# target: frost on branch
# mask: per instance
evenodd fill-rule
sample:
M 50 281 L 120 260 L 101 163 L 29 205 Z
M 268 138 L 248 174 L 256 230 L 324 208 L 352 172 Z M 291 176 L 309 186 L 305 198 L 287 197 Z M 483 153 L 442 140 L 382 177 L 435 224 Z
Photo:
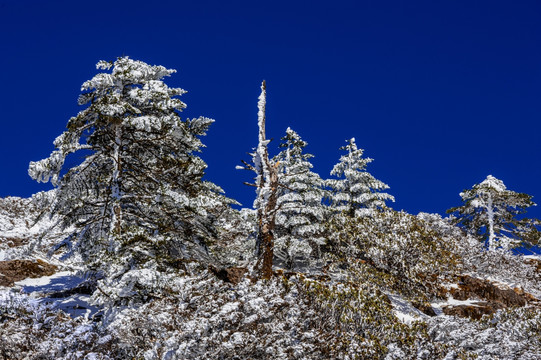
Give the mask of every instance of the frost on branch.
M 47 182 L 51 181 L 54 186 L 58 185 L 59 178 L 59 174 L 61 170 L 65 160 L 65 155 L 62 154 L 62 152 L 57 150 L 52 153 L 49 158 L 45 159 L 35 162 L 30 162 L 28 173 L 31 178 L 39 182 Z

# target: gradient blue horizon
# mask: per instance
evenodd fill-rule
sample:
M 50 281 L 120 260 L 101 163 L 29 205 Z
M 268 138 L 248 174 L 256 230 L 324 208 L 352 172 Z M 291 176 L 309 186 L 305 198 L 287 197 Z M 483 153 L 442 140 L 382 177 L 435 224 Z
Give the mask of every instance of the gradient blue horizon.
M 421 211 L 444 214 L 446 209 L 460 204 L 459 193 L 492 175 L 502 180 L 509 189 L 530 194 L 541 204 L 541 34 L 539 2 L 469 1 L 443 2 L 298 1 L 292 2 L 222 1 L 97 2 L 0 0 L 1 75 L 0 102 L 3 129 L 0 135 L 1 196 L 26 196 L 52 187 L 34 182 L 27 174 L 28 163 L 48 156 L 53 149 L 52 141 L 63 131 L 68 119 L 83 108 L 76 106 L 81 84 L 97 73 L 96 62 L 124 56 L 179 70 L 165 82 L 189 91 L 181 99 L 189 105 L 182 117 L 208 116 L 216 120 L 203 140 L 206 146 L 201 155 L 208 164 L 207 178 L 224 188 L 226 194 L 251 208 L 255 190 L 242 184 L 253 175 L 235 169 L 257 143 L 257 98 L 261 81 L 267 80 L 267 136 L 275 139 L 269 146 L 275 155 L 279 141 L 288 126 L 298 132 L 309 144 L 306 151 L 315 155 L 313 169 L 325 179 L 339 158 L 346 139 L 354 137 L 367 156 L 375 159 L 367 170 L 390 186 L 389 192 L 398 200 L 390 206 L 416 214 Z M 541 205 L 529 210 L 527 216 L 541 218 Z

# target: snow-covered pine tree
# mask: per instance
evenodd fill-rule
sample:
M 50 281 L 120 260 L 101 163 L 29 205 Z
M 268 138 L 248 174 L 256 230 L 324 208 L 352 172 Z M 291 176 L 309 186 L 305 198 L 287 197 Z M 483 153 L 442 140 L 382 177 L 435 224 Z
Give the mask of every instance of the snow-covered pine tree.
M 346 146 L 341 147 L 340 150 L 346 150 L 348 154 L 340 156 L 340 161 L 332 169 L 331 174 L 340 179 L 329 179 L 326 182 L 332 193 L 330 197 L 331 203 L 331 208 L 338 212 L 345 212 L 349 217 L 370 215 L 374 209 L 382 209 L 386 207 L 386 201 L 394 201 L 394 197 L 382 191 L 390 187 L 366 171 L 367 165 L 374 160 L 370 158 L 363 158 L 363 149 L 358 149 L 355 142 L 355 138 L 351 138 Z
M 278 179 L 279 183 L 277 204 L 278 208 L 275 233 L 275 255 L 281 259 L 287 267 L 291 268 L 294 258 L 298 256 L 306 258 L 315 250 L 325 243 L 323 222 L 326 214 L 326 209 L 322 202 L 324 195 L 324 182 L 319 175 L 311 171 L 313 165 L 309 162 L 313 155 L 302 152 L 307 145 L 293 129 L 287 128 L 285 137 L 281 138 L 282 142 L 280 146 L 283 150 L 273 158 L 273 162 L 278 164 Z
M 266 139 L 265 125 L 266 121 L 266 82 L 262 81 L 261 92 L 258 101 L 258 146 L 252 154 L 252 164 L 243 161 L 244 166 L 237 166 L 238 169 L 244 169 L 254 171 L 256 175 L 255 184 L 248 184 L 256 187 L 256 198 L 254 202 L 254 207 L 257 212 L 258 231 L 256 248 L 257 256 L 257 260 L 255 268 L 258 276 L 263 279 L 270 279 L 272 275 L 272 267 L 274 255 L 274 232 L 276 221 L 278 186 L 278 177 L 277 164 L 270 159 L 268 153 L 268 143 L 271 141 Z
M 107 265 L 116 264 L 115 272 L 122 273 L 148 261 L 163 260 L 166 264 L 171 258 L 205 256 L 205 240 L 213 234 L 213 212 L 227 205 L 228 201 L 218 186 L 201 180 L 207 164 L 195 154 L 203 147 L 199 137 L 205 134 L 213 120 L 203 117 L 182 121 L 178 113 L 187 106 L 177 97 L 185 93 L 181 88 L 169 88 L 162 80 L 177 71 L 122 57 L 113 62 L 100 61 L 96 68 L 105 70 L 83 84 L 79 104 L 88 106 L 69 120 L 66 131 L 54 140 L 55 150 L 47 159 L 30 163 L 28 175 L 40 182 L 51 182 L 58 187 L 54 211 L 62 217 L 63 226 L 76 229 L 69 240 L 80 253 L 90 268 L 107 271 Z M 81 151 L 85 159 L 61 176 L 66 156 Z
M 486 242 L 490 251 L 499 248 L 506 250 L 521 243 L 525 233 L 536 232 L 535 226 L 536 222 L 529 219 L 517 219 L 517 216 L 525 213 L 527 208 L 536 205 L 532 200 L 532 196 L 524 193 L 518 193 L 507 189 L 503 182 L 490 174 L 483 182 L 476 184 L 470 189 L 463 191 L 460 195 L 464 204 L 446 211 L 454 216 L 454 222 L 459 225 L 482 242 Z

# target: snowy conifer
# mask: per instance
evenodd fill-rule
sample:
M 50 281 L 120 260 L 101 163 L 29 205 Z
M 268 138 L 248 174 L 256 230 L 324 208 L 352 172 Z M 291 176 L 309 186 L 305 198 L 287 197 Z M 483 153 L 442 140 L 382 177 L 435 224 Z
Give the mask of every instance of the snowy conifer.
M 90 265 L 102 269 L 104 264 L 116 259 L 122 272 L 150 259 L 200 255 L 205 254 L 205 239 L 212 235 L 212 212 L 227 203 L 218 186 L 201 180 L 207 164 L 195 154 L 203 146 L 199 137 L 205 134 L 213 120 L 203 117 L 182 121 L 178 113 L 187 106 L 177 97 L 185 93 L 181 88 L 169 88 L 162 80 L 177 71 L 122 57 L 113 62 L 100 61 L 96 68 L 105 70 L 83 84 L 79 104 L 88 106 L 68 121 L 67 130 L 54 141 L 56 149 L 47 159 L 30 163 L 29 174 L 33 179 L 42 182 L 50 181 L 58 187 L 55 211 L 62 216 L 64 227 L 74 226 L 75 233 L 69 238 Z M 67 156 L 83 150 L 84 161 L 60 174 Z
M 319 175 L 311 171 L 313 166 L 309 160 L 314 155 L 302 153 L 307 144 L 296 132 L 288 128 L 280 146 L 283 150 L 272 160 L 278 164 L 278 176 L 279 184 L 277 205 L 278 209 L 276 221 L 275 242 L 275 255 L 282 254 L 282 259 L 290 268 L 294 258 L 298 256 L 307 257 L 312 251 L 324 243 L 323 235 L 324 231 L 323 223 L 325 216 L 325 207 L 321 204 L 324 196 L 324 182 Z
M 349 216 L 363 216 L 370 215 L 374 209 L 381 209 L 386 207 L 386 201 L 394 201 L 394 197 L 382 191 L 390 187 L 379 180 L 375 179 L 370 173 L 366 171 L 367 165 L 374 160 L 370 158 L 363 158 L 363 149 L 358 149 L 355 142 L 355 138 L 351 138 L 346 146 L 340 148 L 340 150 L 346 150 L 347 154 L 341 156 L 339 163 L 333 167 L 331 174 L 339 178 L 327 180 L 327 184 L 330 188 L 332 192 L 330 198 L 331 202 L 331 206 L 335 211 L 344 212 Z
M 523 193 L 518 193 L 507 189 L 501 180 L 489 175 L 484 181 L 460 193 L 464 205 L 450 209 L 446 212 L 453 213 L 455 222 L 464 228 L 482 242 L 486 242 L 490 250 L 501 248 L 505 250 L 520 243 L 528 228 L 535 232 L 535 223 L 528 219 L 517 219 L 516 216 L 526 213 L 526 208 L 537 205 L 531 200 L 533 196 Z

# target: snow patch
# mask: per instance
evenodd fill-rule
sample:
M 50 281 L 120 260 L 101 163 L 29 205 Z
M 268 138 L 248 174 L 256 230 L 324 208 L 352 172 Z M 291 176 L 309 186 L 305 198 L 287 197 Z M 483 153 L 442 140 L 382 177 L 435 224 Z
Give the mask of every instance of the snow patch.
M 50 289 L 56 291 L 59 289 L 55 289 L 61 287 L 62 288 L 58 290 L 66 290 L 66 286 L 70 286 L 70 281 L 66 280 L 73 277 L 74 273 L 70 271 L 63 271 L 54 274 L 50 276 L 45 276 L 38 278 L 28 278 L 14 283 L 16 286 L 23 287 L 22 291 L 29 293 L 39 291 L 38 288 L 42 287 L 45 289 Z M 49 287 L 44 287 L 50 284 L 53 288 Z M 53 281 L 54 279 L 58 279 L 58 282 Z M 81 279 L 77 278 L 79 284 Z
M 391 302 L 393 307 L 393 311 L 396 317 L 405 324 L 409 324 L 415 321 L 421 320 L 428 317 L 428 316 L 413 306 L 405 299 L 398 295 L 391 294 L 387 294 L 387 296 Z

